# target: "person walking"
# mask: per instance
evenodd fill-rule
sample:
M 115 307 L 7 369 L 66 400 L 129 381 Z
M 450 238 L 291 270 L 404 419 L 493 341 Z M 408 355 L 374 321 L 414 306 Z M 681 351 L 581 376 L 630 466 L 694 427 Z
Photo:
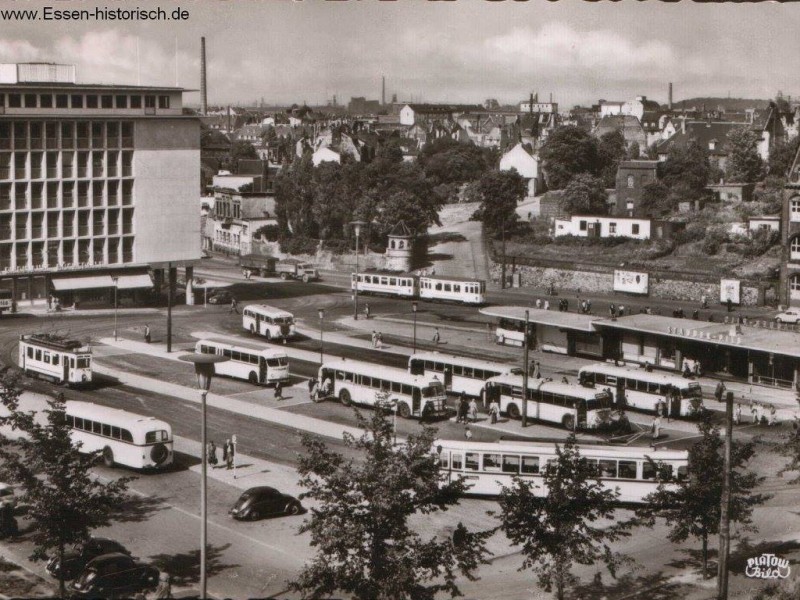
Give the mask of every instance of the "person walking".
M 468 402 L 465 393 L 462 391 L 460 395 L 459 401 L 457 409 L 457 423 L 467 423 Z
M 535 305 L 537 309 L 541 309 L 542 303 L 541 299 L 537 297 Z
M 440 342 L 440 333 L 438 327 L 435 330 L 432 341 L 433 341 L 433 343 L 438 345 Z
M 488 410 L 490 417 L 491 424 L 496 424 L 499 416 L 500 411 L 500 407 L 497 399 L 493 399 L 490 405 Z
M 562 380 L 561 383 L 564 384 L 569 384 L 569 381 L 567 377 L 566 376 L 562 376 Z
M 543 309 L 545 310 L 549 310 L 550 305 L 549 300 L 545 300 L 543 304 Z
M 282 394 L 282 383 L 278 380 L 275 385 L 274 394 L 274 398 L 277 400 L 281 400 L 283 399 Z
M 702 295 L 701 296 L 701 306 L 703 309 L 707 309 L 708 307 L 708 299 L 706 295 L 704 294 Z
M 468 424 L 465 428 L 465 437 L 467 440 L 471 440 L 473 436 L 472 432 Z
M 378 349 L 383 349 L 383 341 L 382 334 L 381 332 L 377 332 L 376 340 L 377 348 Z
M 742 409 L 741 405 L 738 401 L 734 412 L 734 424 L 737 425 L 741 424 Z
M 151 344 L 151 334 L 150 329 L 148 324 L 147 323 L 144 327 L 144 339 L 147 344 Z
M 207 452 L 207 462 L 214 468 L 218 463 L 217 453 L 217 449 L 215 444 L 213 440 L 209 442 Z
M 652 432 L 652 439 L 655 440 L 659 438 L 660 436 L 661 423 L 661 419 L 660 415 L 656 415 L 653 420 L 652 427 L 651 426 Z
M 592 306 L 591 300 L 589 300 L 587 299 L 585 303 L 586 305 L 586 312 L 587 314 L 591 314 Z
M 230 315 L 232 313 L 239 314 L 237 301 L 234 296 L 233 298 L 232 296 L 229 312 Z
M 609 313 L 612 318 L 616 317 L 616 308 L 614 304 L 612 303 L 610 303 L 609 308 Z
M 774 404 L 770 404 L 769 413 L 770 414 L 769 419 L 769 426 L 773 426 L 777 425 L 777 412 L 776 408 Z
M 368 320 L 370 319 L 370 307 L 368 303 L 365 303 L 364 313 L 365 315 L 365 319 Z
M 625 312 L 625 307 L 622 305 L 621 304 L 618 308 L 618 315 L 619 317 L 623 317 Z
M 312 398 L 314 390 L 317 386 L 317 380 L 315 377 L 311 377 L 308 381 L 308 388 L 309 394 Z
M 533 378 L 537 379 L 541 378 L 540 365 L 539 361 L 534 361 Z
M 473 422 L 477 422 L 478 418 L 478 406 L 476 400 L 473 398 L 470 402 L 468 408 L 469 419 Z
M 754 424 L 758 424 L 758 410 L 756 404 L 756 402 L 751 402 L 750 410 L 753 421 Z
M 715 389 L 714 396 L 717 402 L 722 402 L 722 398 L 726 390 L 726 387 L 723 381 L 719 381 Z
M 164 600 L 172 598 L 171 587 L 171 582 L 169 574 L 163 571 L 159 575 L 159 581 L 154 594 L 154 598 L 157 600 Z
M 377 332 L 373 329 L 371 336 L 372 347 L 377 349 Z
M 224 458 L 226 465 L 226 469 L 229 470 L 233 469 L 235 451 L 234 446 L 231 439 L 227 439 L 225 444 L 224 451 Z

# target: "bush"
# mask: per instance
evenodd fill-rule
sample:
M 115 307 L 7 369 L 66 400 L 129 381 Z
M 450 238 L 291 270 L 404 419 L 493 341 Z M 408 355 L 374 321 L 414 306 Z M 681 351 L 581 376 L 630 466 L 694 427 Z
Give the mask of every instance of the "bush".
M 720 250 L 722 246 L 728 239 L 727 233 L 718 229 L 711 229 L 713 230 L 708 230 L 703 240 L 702 251 L 706 254 L 712 256 L 717 254 Z
M 267 241 L 273 242 L 278 240 L 281 236 L 281 232 L 280 228 L 276 225 L 267 225 L 262 227 L 255 232 L 255 237 L 260 237 Z
M 304 254 L 315 254 L 318 246 L 318 241 L 315 239 L 303 236 L 296 235 L 294 236 L 288 236 L 280 239 L 280 248 L 281 252 L 293 255 Z
M 691 223 L 684 230 L 677 233 L 674 238 L 676 244 L 681 245 L 699 241 L 704 239 L 706 235 L 706 227 L 701 223 Z
M 650 241 L 640 240 L 634 238 L 618 236 L 616 237 L 596 238 L 585 237 L 570 235 L 559 236 L 554 238 L 553 243 L 558 245 L 587 247 L 590 246 L 613 247 L 628 243 L 647 243 Z

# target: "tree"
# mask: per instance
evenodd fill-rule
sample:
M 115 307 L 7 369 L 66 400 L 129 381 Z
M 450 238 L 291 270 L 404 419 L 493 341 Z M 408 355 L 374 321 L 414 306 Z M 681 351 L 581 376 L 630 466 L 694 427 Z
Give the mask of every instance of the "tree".
M 230 153 L 231 157 L 231 162 L 235 165 L 239 160 L 246 159 L 258 159 L 258 154 L 253 145 L 246 141 L 237 141 L 232 144 Z
M 540 153 L 543 163 L 547 184 L 550 189 L 561 189 L 567 185 L 574 175 L 582 173 L 598 174 L 600 170 L 600 165 L 597 140 L 583 129 L 575 126 L 563 126 L 558 128 L 549 136 Z
M 350 459 L 329 450 L 322 441 L 306 435 L 302 441 L 307 454 L 300 461 L 301 484 L 308 490 L 303 496 L 314 500 L 318 507 L 301 527 L 301 532 L 310 532 L 312 546 L 318 549 L 316 556 L 290 585 L 291 589 L 316 596 L 344 592 L 360 600 L 431 600 L 442 593 L 453 597 L 460 595 L 456 580 L 458 572 L 473 581 L 473 573 L 486 557 L 485 541 L 492 532 L 471 533 L 459 524 L 453 539 L 425 538 L 411 529 L 410 520 L 416 515 L 445 511 L 456 503 L 467 487 L 462 480 L 441 484 L 439 460 L 432 451 L 436 431 L 429 427 L 409 436 L 403 445 L 393 445 L 393 426 L 388 412 L 378 407 L 368 422 L 359 412 L 357 418 L 364 432 L 358 439 L 345 432 L 344 442 L 348 449 L 361 455 L 359 459 Z
M 663 517 L 671 529 L 667 538 L 674 543 L 680 543 L 691 537 L 701 540 L 703 578 L 708 577 L 708 538 L 719 533 L 722 491 L 724 475 L 723 440 L 720 435 L 719 427 L 712 422 L 710 414 L 706 413 L 698 425 L 701 438 L 689 451 L 688 475 L 676 480 L 666 477 L 663 469 L 659 469 L 662 480 L 656 491 L 645 498 L 647 505 L 636 513 L 651 527 L 657 517 Z M 751 518 L 754 507 L 769 499 L 768 495 L 754 493 L 755 488 L 765 479 L 743 469 L 754 453 L 753 444 L 734 442 L 731 449 L 731 499 L 729 517 L 731 523 L 739 523 L 742 529 L 754 531 Z
M 514 168 L 509 171 L 503 171 L 495 170 L 485 173 L 478 182 L 477 191 L 481 201 L 480 210 L 483 216 L 482 220 L 487 229 L 493 233 L 502 233 L 517 219 L 516 208 L 518 203 L 525 197 L 526 191 L 525 181 Z
M 654 181 L 647 184 L 643 187 L 640 208 L 644 216 L 648 218 L 657 218 L 665 216 L 671 213 L 674 208 L 673 204 L 670 200 L 670 191 L 668 187 L 660 181 Z
M 789 142 L 779 137 L 770 153 L 768 164 L 768 172 L 770 176 L 786 177 L 800 146 L 800 136 L 794 136 Z
M 63 401 L 48 399 L 48 408 L 44 413 L 46 421 L 36 417 L 35 413 L 21 410 L 19 406 L 20 391 L 13 377 L 5 376 L 0 383 L 0 401 L 8 411 L 8 416 L 0 416 L 0 426 L 19 431 L 22 435 L 16 441 L 0 435 L 0 478 L 8 479 L 21 486 L 23 491 L 19 499 L 20 503 L 27 505 L 34 549 L 30 558 L 35 561 L 45 560 L 50 552 L 54 550 L 62 563 L 66 547 L 86 540 L 94 529 L 108 525 L 113 511 L 126 497 L 126 490 L 130 477 L 104 483 L 92 476 L 92 467 L 100 460 L 100 452 L 82 455 L 71 441 Z M 59 586 L 61 598 L 65 593 L 64 580 L 60 575 Z
M 757 182 L 763 178 L 764 166 L 763 161 L 758 151 L 758 145 L 760 141 L 760 135 L 748 127 L 741 127 L 735 129 L 728 134 L 729 155 L 726 167 L 728 178 L 735 182 L 748 183 Z
M 418 156 L 418 161 L 426 176 L 435 185 L 446 183 L 461 184 L 478 179 L 495 164 L 495 160 L 491 150 L 478 147 L 473 142 L 460 142 L 448 137 L 440 137 L 425 146 Z
M 661 166 L 661 180 L 672 191 L 675 187 L 680 185 L 682 190 L 689 195 L 684 199 L 689 200 L 699 199 L 706 193 L 705 188 L 708 184 L 711 171 L 706 150 L 695 141 L 691 140 L 690 144 L 672 147 L 669 152 L 667 158 Z
M 602 180 L 589 174 L 585 173 L 574 176 L 564 189 L 561 204 L 562 209 L 570 214 L 589 215 L 604 215 L 608 214 L 607 197 Z
M 600 139 L 598 145 L 598 157 L 600 168 L 599 174 L 605 188 L 615 188 L 617 171 L 620 162 L 626 158 L 626 146 L 624 137 L 621 131 L 616 130 L 605 133 Z
M 563 600 L 566 596 L 566 588 L 574 579 L 571 573 L 573 564 L 591 565 L 601 561 L 613 576 L 626 558 L 610 550 L 609 544 L 630 535 L 634 521 L 614 521 L 615 513 L 614 504 L 619 495 L 619 491 L 604 489 L 598 478 L 597 467 L 581 456 L 574 437 L 572 433 L 562 447 L 556 446 L 557 460 L 546 464 L 543 475 L 543 485 L 546 495 L 537 496 L 533 482 L 514 476 L 511 486 L 502 488 L 499 513 L 501 527 L 513 544 L 520 546 L 524 559 L 521 569 L 534 569 L 541 585 L 547 588 L 556 587 L 556 598 Z M 600 519 L 611 520 L 612 524 L 596 525 Z

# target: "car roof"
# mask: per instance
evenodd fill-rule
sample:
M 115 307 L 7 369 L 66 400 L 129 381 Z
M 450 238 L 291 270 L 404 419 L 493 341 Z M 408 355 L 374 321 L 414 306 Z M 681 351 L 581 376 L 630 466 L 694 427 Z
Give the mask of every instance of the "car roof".
M 250 488 L 244 491 L 242 495 L 267 494 L 280 494 L 279 490 L 273 487 L 267 486 L 258 486 L 256 487 Z
M 113 552 L 111 553 L 103 554 L 91 560 L 86 566 L 93 566 L 97 565 L 114 560 L 122 559 L 133 560 L 131 556 L 120 552 Z

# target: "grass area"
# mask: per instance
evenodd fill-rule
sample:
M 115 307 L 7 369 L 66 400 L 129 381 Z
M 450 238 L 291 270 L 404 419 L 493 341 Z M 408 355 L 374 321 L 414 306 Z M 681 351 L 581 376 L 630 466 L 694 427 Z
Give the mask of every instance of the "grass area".
M 0 556 L 0 590 L 4 596 L 25 598 L 36 597 L 52 597 L 56 591 L 44 580 Z

